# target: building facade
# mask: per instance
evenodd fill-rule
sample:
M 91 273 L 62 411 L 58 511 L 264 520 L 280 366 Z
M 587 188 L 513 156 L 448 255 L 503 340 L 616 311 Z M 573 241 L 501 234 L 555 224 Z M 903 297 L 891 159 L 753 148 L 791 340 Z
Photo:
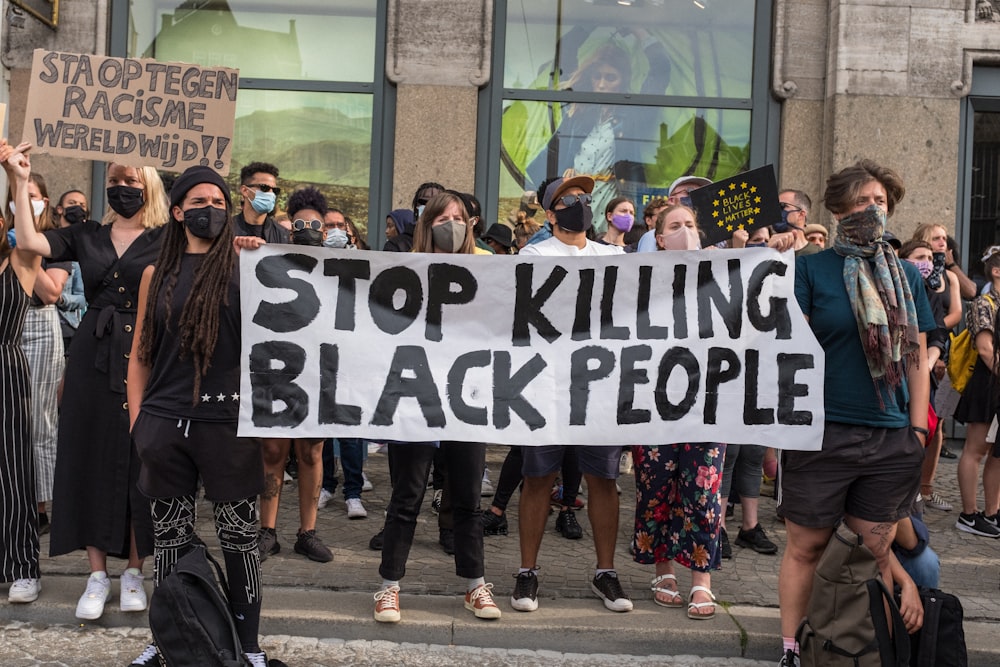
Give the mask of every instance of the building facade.
M 831 223 L 818 201 L 828 174 L 861 157 L 871 157 L 900 171 L 908 192 L 890 227 L 904 238 L 921 222 L 940 222 L 954 231 L 964 250 L 962 261 L 975 274 L 980 249 L 1000 239 L 1000 0 L 540 0 L 218 0 L 0 0 L 4 16 L 0 36 L 4 80 L 0 101 L 9 104 L 9 137 L 20 139 L 32 50 L 37 48 L 238 67 L 241 79 L 233 151 L 233 182 L 241 165 L 258 159 L 278 164 L 286 190 L 300 184 L 318 184 L 335 204 L 368 228 L 369 237 L 378 248 L 388 211 L 408 206 L 416 186 L 427 180 L 477 194 L 490 221 L 505 220 L 523 192 L 568 169 L 596 175 L 598 207 L 618 194 L 632 198 L 638 207 L 685 173 L 719 178 L 773 163 L 780 186 L 806 190 L 815 201 L 811 222 Z M 82 186 L 100 205 L 104 164 L 41 156 L 34 161 L 55 192 Z

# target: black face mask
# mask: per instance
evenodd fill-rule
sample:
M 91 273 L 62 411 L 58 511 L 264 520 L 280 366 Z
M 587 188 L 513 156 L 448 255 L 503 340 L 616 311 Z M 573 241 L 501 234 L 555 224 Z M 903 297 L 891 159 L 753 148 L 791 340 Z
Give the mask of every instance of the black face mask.
M 119 185 L 107 188 L 107 194 L 108 204 L 113 211 L 123 218 L 131 218 L 138 213 L 145 203 L 142 189 L 126 186 Z
M 585 206 L 580 202 L 564 209 L 553 211 L 556 221 L 557 226 L 569 232 L 585 232 L 592 228 L 592 212 L 589 206 Z
M 208 206 L 200 208 L 184 210 L 184 222 L 186 227 L 194 236 L 205 239 L 215 239 L 221 234 L 228 222 L 228 214 L 226 209 Z
M 77 224 L 86 220 L 88 216 L 87 211 L 82 206 L 76 205 L 65 207 L 62 217 L 69 225 Z
M 297 231 L 293 231 L 291 235 L 291 239 L 294 244 L 317 246 L 322 246 L 323 242 L 323 232 L 319 230 L 307 229 Z

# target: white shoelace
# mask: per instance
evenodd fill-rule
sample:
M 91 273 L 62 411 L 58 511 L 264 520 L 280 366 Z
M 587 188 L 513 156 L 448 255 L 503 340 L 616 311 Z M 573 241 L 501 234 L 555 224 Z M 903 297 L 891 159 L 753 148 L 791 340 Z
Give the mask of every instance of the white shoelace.
M 107 597 L 108 592 L 110 587 L 110 583 L 108 579 L 98 579 L 90 578 L 85 593 L 85 595 L 90 598 Z
M 493 583 L 488 583 L 478 587 L 471 592 L 470 597 L 470 602 L 474 603 L 478 599 L 483 598 L 483 604 L 487 604 L 492 606 L 496 606 L 493 600 L 491 591 L 493 587 Z
M 135 660 L 133 664 L 138 664 L 142 665 L 147 664 L 154 664 L 153 661 L 158 655 L 158 651 L 155 645 L 149 643 L 140 656 Z
M 374 601 L 379 602 L 381 607 L 398 607 L 398 594 L 401 589 L 397 586 L 392 586 L 382 589 L 374 594 Z

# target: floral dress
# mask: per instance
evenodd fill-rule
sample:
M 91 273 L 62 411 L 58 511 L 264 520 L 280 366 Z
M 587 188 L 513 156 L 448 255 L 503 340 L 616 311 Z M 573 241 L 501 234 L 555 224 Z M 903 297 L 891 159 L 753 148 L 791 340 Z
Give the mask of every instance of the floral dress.
M 689 569 L 705 572 L 720 568 L 721 557 L 719 538 L 721 522 L 720 489 L 726 446 L 722 443 L 678 443 L 667 445 L 632 447 L 636 481 L 636 508 L 634 542 L 636 563 L 651 564 L 672 560 Z

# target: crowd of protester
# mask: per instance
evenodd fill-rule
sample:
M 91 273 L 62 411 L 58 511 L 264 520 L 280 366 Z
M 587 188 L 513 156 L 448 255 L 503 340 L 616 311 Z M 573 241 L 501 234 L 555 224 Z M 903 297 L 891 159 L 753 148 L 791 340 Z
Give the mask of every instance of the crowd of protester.
M 296 187 L 279 211 L 279 169 L 263 161 L 242 168 L 235 202 L 224 179 L 206 166 L 188 169 L 166 190 L 156 169 L 111 163 L 107 172 L 108 212 L 96 217 L 79 189 L 51 200 L 43 177 L 31 170 L 29 146 L 0 143 L 0 158 L 9 183 L 0 238 L 0 376 L 3 512 L 1 570 L 11 603 L 31 603 L 40 596 L 39 535 L 49 531 L 51 557 L 86 549 L 91 571 L 75 609 L 78 619 L 99 619 L 113 590 L 107 556 L 126 561 L 118 578 L 122 611 L 145 611 L 144 562 L 152 555 L 155 586 L 196 539 L 193 508 L 200 487 L 212 505 L 242 647 L 252 665 L 268 664 L 257 640 L 261 606 L 260 562 L 279 552 L 277 513 L 289 469 L 297 478 L 298 523 L 293 552 L 322 564 L 334 557 L 316 530 L 318 510 L 333 503 L 341 464 L 344 509 L 351 520 L 369 516 L 360 494 L 371 487 L 364 470 L 370 443 L 360 439 L 249 439 L 237 437 L 240 331 L 238 253 L 272 243 L 368 250 L 355 222 L 314 187 Z M 1000 450 L 988 435 L 996 421 L 997 311 L 1000 304 L 1000 245 L 984 250 L 987 283 L 981 289 L 963 271 L 943 225 L 922 223 L 908 242 L 895 244 L 885 225 L 906 192 L 898 173 L 864 159 L 830 176 L 822 199 L 833 225 L 823 224 L 807 192 L 789 189 L 779 193 L 781 219 L 769 226 L 735 233 L 722 246 L 739 249 L 765 246 L 796 254 L 795 296 L 827 358 L 824 440 L 820 452 L 776 452 L 762 443 L 676 442 L 613 446 L 511 446 L 491 494 L 483 442 L 390 442 L 387 447 L 391 493 L 383 524 L 369 545 L 382 553 L 372 615 L 383 624 L 401 620 L 400 591 L 419 513 L 430 481 L 442 549 L 454 558 L 456 575 L 464 582 L 464 607 L 481 620 L 502 617 L 492 584 L 484 580 L 484 535 L 508 535 L 507 510 L 518 488 L 518 534 L 521 562 L 508 598 L 511 609 L 528 613 L 538 608 L 539 554 L 550 508 L 556 506 L 555 532 L 572 541 L 584 535 L 575 513 L 587 507 L 596 558 L 591 590 L 610 612 L 629 612 L 634 605 L 615 571 L 621 471 L 635 465 L 635 519 L 628 551 L 638 563 L 653 565 L 650 595 L 659 606 L 684 608 L 689 618 L 709 621 L 717 612 L 710 574 L 733 555 L 725 519 L 741 508 L 734 544 L 766 555 L 780 552 L 757 517 L 762 479 L 779 479 L 778 513 L 787 530 L 779 577 L 783 665 L 798 665 L 795 631 L 805 611 L 817 562 L 837 523 L 846 522 L 874 553 L 885 582 L 900 584 L 903 619 L 912 632 L 922 623 L 917 586 L 937 586 L 939 566 L 920 514 L 923 508 L 952 512 L 952 504 L 934 489 L 937 460 L 945 455 L 943 422 L 931 407 L 951 388 L 944 373 L 951 330 L 967 325 L 979 354 L 971 379 L 952 416 L 968 427 L 959 467 L 958 531 L 999 539 Z M 594 211 L 595 179 L 572 170 L 525 194 L 504 221 L 488 224 L 475 197 L 430 181 L 419 185 L 409 207 L 387 213 L 382 251 L 575 257 L 643 252 L 708 251 L 689 193 L 712 182 L 703 176 L 680 175 L 664 197 L 641 202 L 615 196 Z M 133 664 L 164 665 L 153 644 Z M 691 571 L 689 591 L 680 590 L 674 564 Z M 984 509 L 976 507 L 981 465 Z M 480 496 L 493 496 L 481 512 Z

